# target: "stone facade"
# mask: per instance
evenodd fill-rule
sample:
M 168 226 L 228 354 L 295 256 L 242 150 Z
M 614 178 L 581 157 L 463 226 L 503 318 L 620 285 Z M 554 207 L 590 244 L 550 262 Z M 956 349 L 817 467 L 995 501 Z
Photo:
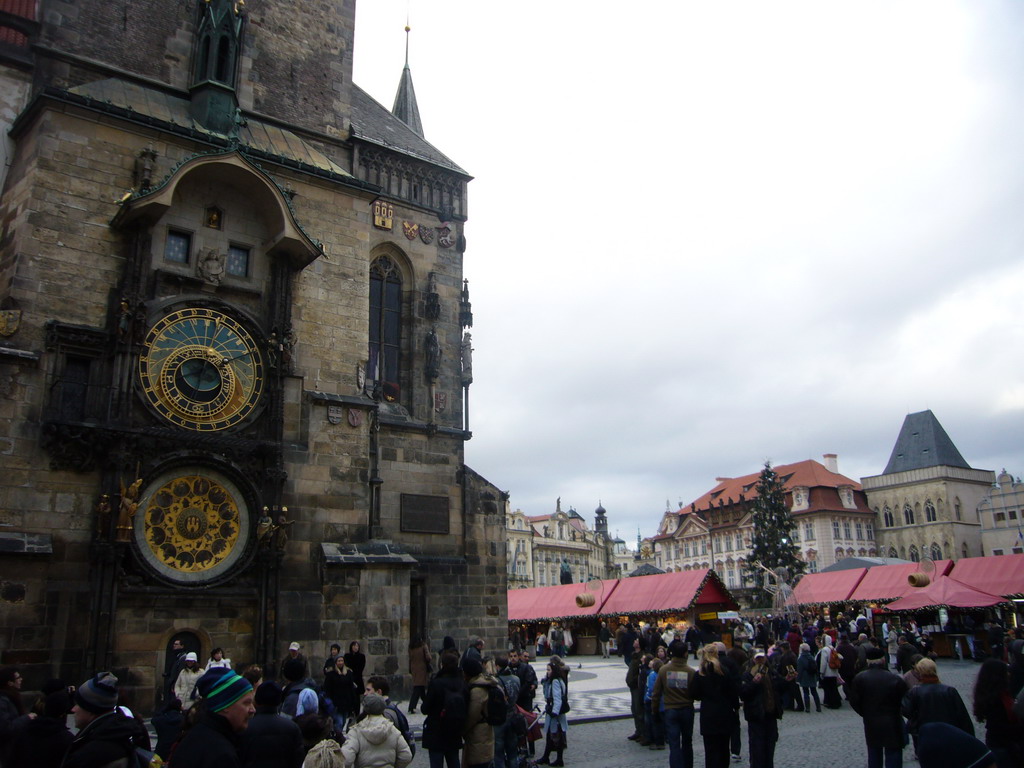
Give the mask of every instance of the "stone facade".
M 861 480 L 876 519 L 880 556 L 917 561 L 926 556 L 936 560 L 978 556 L 982 554 L 981 521 L 978 508 L 996 479 L 993 471 L 970 468 L 930 410 L 906 416 L 885 472 Z
M 989 494 L 979 505 L 978 510 L 981 523 L 982 555 L 1024 554 L 1024 484 L 1003 469 L 999 474 Z
M 350 82 L 355 3 L 242 6 L 223 1 L 179 4 L 142 0 L 117 11 L 91 0 L 73 5 L 44 0 L 38 20 L 24 19 L 25 46 L 0 54 L 0 119 L 11 123 L 12 153 L 0 203 L 0 526 L 0 664 L 20 664 L 29 688 L 54 675 L 78 682 L 99 668 L 113 668 L 143 712 L 152 704 L 171 637 L 183 637 L 201 654 L 222 645 L 236 664 L 258 662 L 273 670 L 289 641 L 300 641 L 311 660 L 325 655 L 331 641 L 361 640 L 370 671 L 391 674 L 402 691 L 409 637 L 481 634 L 493 648 L 505 634 L 504 494 L 464 465 L 472 317 L 463 270 L 466 173 Z M 213 28 L 234 56 L 216 76 L 198 78 L 204 30 Z
M 508 589 L 547 586 L 562 583 L 562 570 L 567 567 L 572 583 L 582 583 L 591 578 L 615 578 L 622 574 L 617 570 L 614 558 L 614 542 L 608 538 L 606 512 L 600 505 L 596 512 L 595 530 L 590 529 L 583 518 L 572 507 L 568 512 L 562 511 L 559 498 L 554 514 L 528 516 L 518 509 L 506 516 L 506 540 L 508 571 Z

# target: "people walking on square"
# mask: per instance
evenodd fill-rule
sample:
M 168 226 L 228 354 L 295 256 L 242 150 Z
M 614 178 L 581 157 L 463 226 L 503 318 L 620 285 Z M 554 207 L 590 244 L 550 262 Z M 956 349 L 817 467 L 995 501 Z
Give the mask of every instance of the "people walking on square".
M 985 722 L 985 744 L 995 755 L 997 768 L 1009 768 L 1024 765 L 1024 726 L 1013 712 L 1013 698 L 1009 692 L 1009 669 L 1007 664 L 998 659 L 987 659 L 982 664 L 977 676 L 973 696 L 973 713 L 978 722 Z
M 974 727 L 965 705 L 956 688 L 940 683 L 935 663 L 932 659 L 922 658 L 914 667 L 921 684 L 905 693 L 902 704 L 902 715 L 907 718 L 909 731 L 916 744 L 920 726 L 930 722 L 944 722 L 957 727 L 973 737 Z
M 743 702 L 744 716 L 748 725 L 748 742 L 750 758 L 750 768 L 774 768 L 774 752 L 779 737 L 778 722 L 783 716 L 783 691 L 787 680 L 768 664 L 764 651 L 755 651 L 751 664 L 743 675 L 740 687 L 740 697 Z
M 833 653 L 841 666 L 841 660 L 832 644 L 832 638 L 826 634 L 821 636 L 823 644 L 817 655 L 818 669 L 823 695 L 823 703 L 826 708 L 837 709 L 843 705 L 838 689 L 839 671 L 838 667 L 834 667 Z
M 423 727 L 422 744 L 429 754 L 430 768 L 460 768 L 459 752 L 462 745 L 462 729 L 465 721 L 468 691 L 462 674 L 459 668 L 459 656 L 456 650 L 441 653 L 438 673 L 429 681 L 421 711 L 426 717 Z
M 334 708 L 333 717 L 335 733 L 342 733 L 349 718 L 355 715 L 358 709 L 359 696 L 363 693 L 357 688 L 354 672 L 346 666 L 344 656 L 338 654 L 335 658 L 334 668 L 326 671 L 323 686 L 325 696 L 330 700 Z
M 348 652 L 344 656 L 346 666 L 352 670 L 357 688 L 361 692 L 365 689 L 365 683 L 363 676 L 366 665 L 366 656 L 361 651 L 359 640 L 355 640 L 350 643 Z
M 241 737 L 240 761 L 243 768 L 297 768 L 302 764 L 305 753 L 305 746 L 300 728 L 292 718 L 280 716 L 278 712 L 283 696 L 282 688 L 274 681 L 267 681 L 259 686 L 254 693 L 255 713 Z
M 610 658 L 610 645 L 612 636 L 606 621 L 601 621 L 598 637 L 601 646 L 602 658 L 606 659 Z
M 197 697 L 195 686 L 204 671 L 197 663 L 197 654 L 189 651 L 184 658 L 184 665 L 178 673 L 173 690 L 173 695 L 181 701 L 183 710 L 187 711 L 195 704 Z
M 644 689 L 642 683 L 646 666 L 651 658 L 637 650 L 633 654 L 625 680 L 630 693 L 631 711 L 635 725 L 634 733 L 627 738 L 636 742 L 642 746 L 648 746 L 650 743 L 646 728 L 643 704 L 643 697 Z
M 739 698 L 736 682 L 722 667 L 716 645 L 712 643 L 702 648 L 698 672 L 691 681 L 690 690 L 694 699 L 700 701 L 700 730 L 705 750 L 705 768 L 726 768 L 729 763 L 729 743 L 731 734 L 738 723 Z
M 412 679 L 412 689 L 408 709 L 409 714 L 415 713 L 417 705 L 425 695 L 426 687 L 432 668 L 432 658 L 428 645 L 418 636 L 413 636 L 410 642 L 408 654 L 410 675 Z
M 644 697 L 645 726 L 649 737 L 651 749 L 665 749 L 665 740 L 663 726 L 663 720 L 661 708 L 653 708 L 652 703 L 653 690 L 658 673 L 663 665 L 662 659 L 656 658 L 650 661 L 648 665 L 648 672 L 644 681 L 645 692 Z
M 697 670 L 688 665 L 689 649 L 685 642 L 677 639 L 669 647 L 670 660 L 658 671 L 651 697 L 651 706 L 663 712 L 665 733 L 669 751 L 669 768 L 693 768 L 693 755 L 692 738 L 695 713 L 691 685 Z
M 558 656 L 554 656 L 548 664 L 547 673 L 543 682 L 543 689 L 546 702 L 546 718 L 544 731 L 546 738 L 544 755 L 537 761 L 537 765 L 564 766 L 563 754 L 567 746 L 567 730 L 568 692 L 567 685 L 568 671 Z M 556 759 L 551 760 L 552 753 Z
M 902 678 L 885 668 L 886 654 L 882 649 L 873 647 L 867 651 L 867 667 L 853 678 L 850 689 L 850 702 L 852 707 L 862 718 L 868 757 L 868 768 L 894 768 L 902 768 L 903 748 L 906 742 L 903 719 L 900 714 L 902 701 L 907 688 Z
M 802 692 L 804 712 L 810 713 L 810 701 L 813 696 L 816 711 L 821 713 L 821 704 L 817 690 L 818 680 L 818 667 L 810 651 L 810 647 L 806 642 L 799 645 L 800 655 L 797 660 L 797 682 Z

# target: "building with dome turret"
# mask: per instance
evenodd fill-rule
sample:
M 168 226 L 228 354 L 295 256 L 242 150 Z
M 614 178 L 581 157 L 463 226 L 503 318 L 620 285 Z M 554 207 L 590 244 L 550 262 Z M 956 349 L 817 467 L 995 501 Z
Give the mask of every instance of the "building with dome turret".
M 582 516 L 572 507 L 563 512 L 560 497 L 552 514 L 529 516 L 518 509 L 506 515 L 506 554 L 508 565 L 508 588 L 513 589 L 569 583 L 581 583 L 593 578 L 614 578 L 622 575 L 616 567 L 615 542 L 609 538 L 607 512 L 600 504 L 595 511 L 595 526 L 591 530 Z

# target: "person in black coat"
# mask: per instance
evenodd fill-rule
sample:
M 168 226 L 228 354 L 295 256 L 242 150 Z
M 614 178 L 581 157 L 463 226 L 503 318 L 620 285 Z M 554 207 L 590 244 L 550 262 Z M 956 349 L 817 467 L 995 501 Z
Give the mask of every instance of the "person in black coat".
M 349 646 L 349 651 L 344 656 L 345 665 L 353 671 L 355 682 L 360 693 L 364 692 L 365 684 L 363 677 L 366 665 L 366 655 L 361 650 L 359 641 L 352 641 Z
M 299 727 L 292 719 L 280 716 L 278 711 L 282 698 L 282 690 L 276 682 L 269 681 L 262 684 L 255 693 L 254 701 L 256 712 L 241 736 L 241 765 L 245 768 L 299 768 L 303 762 L 305 750 L 302 734 Z
M 841 657 L 840 667 L 839 671 L 841 679 L 843 680 L 842 688 L 847 701 L 850 697 L 850 685 L 857 672 L 858 650 L 856 646 L 851 643 L 848 634 L 842 633 L 840 637 L 839 643 L 836 649 Z
M 203 700 L 197 705 L 203 708 L 197 723 L 185 735 L 171 756 L 170 768 L 240 768 L 239 749 L 241 745 L 240 736 L 255 713 L 253 690 L 247 680 L 227 668 L 214 668 L 207 672 L 197 681 L 196 686 Z
M 866 659 L 867 667 L 853 678 L 850 689 L 850 702 L 852 707 L 862 718 L 868 754 L 868 768 L 883 768 L 883 759 L 886 766 L 902 764 L 902 751 L 905 744 L 904 726 L 900 713 L 901 703 L 908 687 L 903 678 L 885 669 L 886 655 L 882 649 L 873 647 L 867 651 Z
M 690 685 L 690 693 L 694 699 L 700 701 L 700 731 L 704 743 L 706 768 L 725 768 L 729 763 L 729 743 L 731 734 L 738 723 L 738 691 L 735 679 L 724 670 L 720 661 L 716 645 L 712 643 L 705 646 L 701 651 L 700 666 Z
M 459 753 L 462 743 L 462 724 L 450 721 L 441 717 L 442 712 L 445 708 L 446 697 L 449 693 L 461 695 L 468 708 L 469 694 L 464 677 L 459 667 L 459 655 L 453 651 L 448 651 L 441 654 L 439 672 L 429 682 L 421 710 L 426 717 L 423 727 L 422 744 L 429 751 L 431 766 L 438 765 L 442 758 L 448 768 L 460 768 Z
M 180 733 L 184 717 L 181 700 L 172 696 L 165 704 L 164 708 L 152 718 L 152 725 L 157 734 L 157 743 L 154 751 L 166 762 L 168 758 L 173 744 Z
M 912 668 L 922 683 L 909 690 L 902 701 L 902 715 L 908 719 L 908 728 L 916 743 L 920 725 L 931 722 L 944 722 L 959 728 L 973 737 L 974 733 L 973 723 L 965 705 L 957 689 L 943 684 L 939 680 L 934 660 L 923 658 Z
M 135 745 L 133 740 L 137 733 L 137 722 L 127 716 L 117 707 L 118 693 L 118 678 L 107 672 L 100 672 L 80 686 L 75 693 L 75 705 L 72 710 L 78 732 L 68 749 L 62 764 L 63 768 L 90 768 L 130 757 L 134 754 Z
M 787 680 L 768 664 L 764 651 L 756 651 L 748 669 L 742 676 L 739 692 L 743 703 L 744 716 L 748 724 L 750 763 L 750 768 L 773 768 L 775 747 L 778 740 L 778 722 L 783 716 L 783 694 Z M 795 671 L 790 673 L 795 681 Z
M 67 716 L 73 706 L 71 697 L 66 688 L 49 693 L 46 697 L 42 714 L 34 718 L 25 718 L 24 726 L 14 731 L 3 765 L 7 768 L 60 768 L 67 751 L 74 739 L 66 724 Z

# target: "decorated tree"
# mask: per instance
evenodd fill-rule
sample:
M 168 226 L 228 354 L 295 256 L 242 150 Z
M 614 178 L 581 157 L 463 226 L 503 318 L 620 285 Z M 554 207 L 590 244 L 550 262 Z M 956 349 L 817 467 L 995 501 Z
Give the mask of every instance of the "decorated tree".
M 786 503 L 783 483 L 769 462 L 765 462 L 756 488 L 757 494 L 753 502 L 752 516 L 753 530 L 752 549 L 746 565 L 746 576 L 753 584 L 762 603 L 771 603 L 771 595 L 777 585 L 774 579 L 757 564 L 777 573 L 782 569 L 787 569 L 790 580 L 804 569 L 804 564 L 798 555 L 799 549 L 795 541 L 796 525 Z

